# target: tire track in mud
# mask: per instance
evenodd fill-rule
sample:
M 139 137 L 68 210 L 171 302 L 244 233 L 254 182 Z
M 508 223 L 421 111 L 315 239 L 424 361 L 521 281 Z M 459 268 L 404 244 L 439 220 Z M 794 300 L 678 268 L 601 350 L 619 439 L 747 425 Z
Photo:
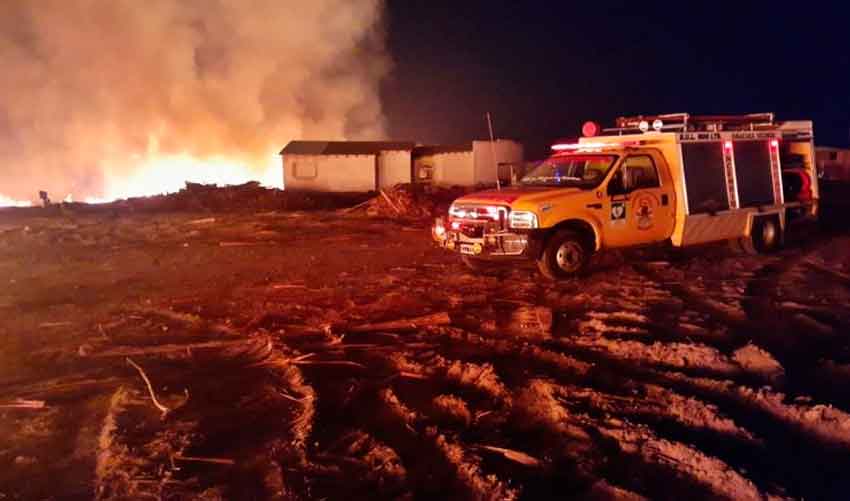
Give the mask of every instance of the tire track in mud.
M 659 335 L 646 336 L 647 340 L 642 340 L 643 333 L 633 336 L 625 337 L 616 329 L 611 329 L 611 315 L 606 314 L 598 317 L 602 325 L 597 324 L 583 334 L 596 335 L 606 348 L 613 348 L 615 356 L 619 351 L 618 363 L 611 365 L 609 349 L 603 350 L 603 355 L 597 350 L 587 350 L 588 346 L 577 346 L 574 341 L 572 346 L 568 346 L 568 353 L 588 361 L 595 361 L 597 366 L 607 366 L 615 372 L 619 369 L 623 371 L 623 377 L 609 375 L 610 379 L 627 381 L 634 379 L 667 384 L 640 369 L 641 365 L 650 362 L 650 367 L 657 365 L 658 361 L 667 358 L 662 351 L 670 351 L 666 343 L 658 343 Z M 731 354 L 731 350 L 742 345 L 732 342 L 730 338 L 725 338 L 719 343 L 709 340 L 709 344 L 730 352 L 730 357 L 713 369 L 721 369 L 715 374 L 757 384 L 782 382 L 784 371 L 772 356 L 757 346 L 746 345 Z M 699 302 L 698 306 L 701 311 L 721 320 L 725 324 L 730 325 L 729 332 L 736 333 L 747 324 L 747 319 L 742 317 L 739 312 L 731 312 L 728 306 L 719 304 L 715 301 L 703 301 L 698 297 Z M 758 465 L 760 452 L 756 449 L 740 451 L 734 447 L 730 450 L 722 451 L 733 458 L 733 462 L 752 471 L 752 464 Z M 678 358 L 685 363 L 673 368 L 697 375 L 693 370 L 700 370 L 700 359 L 706 360 L 702 357 L 673 357 L 673 361 Z M 771 473 L 772 466 L 768 466 L 756 472 L 764 486 L 768 486 L 772 484 L 781 485 L 784 479 Z M 651 284 L 656 287 L 659 283 L 675 281 L 655 273 L 647 273 L 652 279 Z M 646 325 L 641 318 L 640 323 L 632 322 L 614 322 L 615 326 L 631 324 L 651 331 L 651 325 Z M 643 351 L 654 348 L 662 348 L 661 353 L 652 353 L 655 349 L 642 355 L 627 348 L 631 347 Z M 714 348 L 704 347 L 702 351 L 709 350 L 715 356 L 709 358 L 725 358 L 722 352 L 717 352 Z M 656 344 L 623 343 L 622 339 L 636 339 Z M 749 429 L 759 429 L 760 422 L 746 420 Z M 793 449 L 784 449 L 781 457 L 788 458 L 794 456 Z M 671 296 L 682 290 L 679 284 L 673 284 Z M 694 395 L 693 390 L 689 388 L 681 388 L 685 395 Z M 588 345 L 586 336 L 577 343 Z M 685 298 L 696 297 L 696 294 L 686 294 Z M 599 383 L 595 382 L 591 386 L 600 389 Z M 707 368 L 711 369 L 717 363 L 709 363 Z M 739 416 L 737 410 L 733 409 L 733 416 Z M 712 395 L 708 395 L 710 401 L 715 401 Z M 682 345 L 690 351 L 692 346 Z M 590 347 L 598 343 L 591 341 Z M 640 270 L 647 274 L 645 268 Z M 721 404 L 727 403 L 720 399 Z M 593 320 L 595 315 L 589 315 Z M 778 438 L 771 435 L 771 439 Z M 761 278 L 755 274 L 756 279 Z M 604 381 L 605 377 L 598 380 Z
M 749 340 L 754 340 L 759 345 L 748 345 L 739 350 L 741 357 L 735 357 L 740 364 L 755 370 L 774 372 L 768 383 L 783 386 L 792 392 L 791 397 L 768 390 L 756 390 L 727 381 L 713 380 L 685 372 L 667 373 L 670 377 L 658 379 L 659 384 L 671 385 L 678 391 L 704 398 L 716 404 L 737 421 L 760 433 L 768 447 L 763 459 L 743 456 L 741 465 L 764 483 L 784 485 L 795 495 L 833 496 L 847 488 L 832 484 L 850 459 L 842 445 L 850 436 L 850 422 L 847 415 L 828 406 L 816 405 L 791 406 L 782 403 L 796 394 L 803 398 L 814 390 L 822 399 L 825 395 L 807 380 L 807 373 L 822 354 L 844 343 L 832 338 L 811 339 L 812 322 L 801 321 L 800 315 L 789 315 L 781 301 L 781 288 L 800 281 L 793 278 L 816 250 L 789 253 L 778 260 L 772 259 L 753 273 L 742 273 L 737 282 L 746 284 L 739 304 L 746 317 L 730 313 L 730 308 L 705 297 L 705 292 L 671 279 L 658 270 L 643 266 L 637 267 L 643 274 L 659 282 L 671 282 L 671 291 L 682 295 L 703 311 L 729 325 L 730 331 L 738 341 L 730 345 L 719 345 L 721 349 L 730 350 Z M 747 379 L 730 373 L 727 377 L 717 374 L 723 379 L 732 379 L 747 384 Z M 846 400 L 832 399 L 827 396 L 825 401 L 846 405 Z M 700 384 L 674 384 L 685 380 L 704 382 Z M 816 437 L 816 445 L 808 443 L 811 437 Z M 831 452 L 822 453 L 824 447 Z
M 841 288 L 844 284 L 840 277 L 821 273 L 821 266 L 814 259 L 821 251 L 816 248 L 796 253 L 774 265 L 764 267 L 755 273 L 761 278 L 761 287 L 755 287 L 752 283 L 748 285 L 748 300 L 744 305 L 749 316 L 758 327 L 755 331 L 761 342 L 775 352 L 790 373 L 796 376 L 789 381 L 789 391 L 817 388 L 809 379 L 821 360 L 830 358 L 847 346 L 847 341 L 839 334 L 850 327 L 846 318 L 848 311 L 840 304 L 824 305 L 811 303 L 813 298 L 796 299 L 795 294 L 803 293 L 812 281 L 805 276 L 809 274 L 817 275 L 817 280 L 824 289 L 830 288 L 822 282 Z M 845 405 L 843 395 L 835 399 L 836 404 Z M 829 398 L 829 393 L 823 393 L 818 396 Z M 792 293 L 790 297 L 787 292 L 790 288 Z
M 702 403 L 695 399 L 687 399 L 656 386 L 644 386 L 645 394 L 624 396 L 604 393 L 597 386 L 593 388 L 570 387 L 563 393 L 571 395 L 571 408 L 581 412 L 604 416 L 614 415 L 629 420 L 636 419 L 656 426 L 660 424 L 669 428 L 669 423 L 675 423 L 684 433 L 679 432 L 679 437 L 693 438 L 706 430 L 710 431 L 708 435 L 704 435 L 697 442 L 707 444 L 720 438 L 742 443 L 737 447 L 757 445 L 757 441 L 745 430 L 738 427 L 731 421 L 717 414 L 715 409 Z M 517 426 L 509 418 L 501 421 L 502 430 L 498 434 L 504 437 L 516 433 Z M 514 402 L 511 415 L 522 415 L 521 407 L 528 405 L 529 400 L 525 399 L 520 407 Z M 653 497 L 668 496 L 669 492 L 659 485 L 653 493 Z M 523 382 L 512 385 L 516 391 L 535 379 L 528 379 Z M 584 486 L 590 485 L 599 478 L 588 474 Z M 603 446 L 592 439 L 588 447 L 592 450 Z M 589 427 L 587 431 L 595 436 L 599 435 L 594 427 Z M 558 468 L 573 471 L 567 464 L 560 464 Z M 586 461 L 577 456 L 572 458 L 573 462 Z M 552 453 L 544 449 L 539 453 L 544 456 Z M 617 463 L 616 459 L 607 458 L 606 463 Z M 525 417 L 513 421 L 526 421 Z M 582 398 L 574 398 L 580 392 Z M 674 439 L 671 444 L 680 444 Z M 527 441 L 517 442 L 524 445 Z M 525 450 L 532 454 L 536 451 Z M 637 467 L 631 464 L 632 470 Z M 593 402 L 588 406 L 588 400 Z M 460 337 L 455 333 L 454 338 Z
M 815 425 L 801 426 L 815 412 L 823 423 L 844 416 L 815 406 L 786 407 L 770 393 L 759 394 L 749 387 L 782 381 L 781 368 L 768 352 L 734 339 L 748 323 L 707 300 L 697 306 L 697 316 L 662 275 L 626 267 L 601 285 L 580 283 L 507 285 L 510 280 L 529 280 L 525 272 L 509 272 L 500 280 L 461 277 L 434 295 L 430 308 L 448 308 L 451 325 L 392 331 L 349 331 L 346 316 L 374 323 L 392 319 L 394 305 L 409 292 L 433 288 L 433 270 L 411 271 L 405 288 L 388 298 L 381 293 L 399 284 L 391 279 L 327 320 L 317 317 L 329 291 L 314 291 L 313 306 L 291 314 L 285 309 L 271 317 L 247 319 L 243 323 L 272 341 L 270 354 L 228 364 L 206 356 L 203 363 L 166 359 L 149 367 L 155 382 L 176 389 L 182 376 L 214 378 L 227 366 L 234 381 L 245 381 L 237 409 L 212 415 L 183 430 L 176 422 L 166 427 L 172 449 L 184 455 L 237 458 L 238 465 L 188 464 L 175 471 L 167 462 L 155 460 L 159 491 L 226 498 L 234 492 L 254 492 L 258 498 L 370 498 L 447 497 L 463 499 L 561 498 L 565 496 L 670 499 L 687 497 L 763 499 L 766 495 L 830 494 L 816 487 L 837 470 L 818 476 L 814 466 L 803 470 L 804 479 L 793 480 L 795 446 L 809 459 L 817 449 L 804 441 L 814 436 L 820 445 L 835 447 L 842 428 L 826 434 Z M 161 444 L 163 432 L 142 396 L 123 389 L 112 422 L 135 421 Z M 253 438 L 238 450 L 199 437 L 228 435 L 230 426 L 264 429 L 276 439 Z M 131 439 L 108 426 L 104 434 L 119 446 Z M 268 370 L 281 375 L 273 385 L 255 375 Z M 98 469 L 102 485 L 117 482 L 105 467 Z M 845 452 L 832 450 L 827 458 L 846 466 Z M 686 314 L 692 328 L 682 328 L 674 322 Z M 271 370 L 263 356 L 282 359 Z M 188 406 L 205 404 L 192 392 Z M 273 395 L 273 407 L 259 405 Z M 218 399 L 206 412 L 226 404 Z M 268 295 L 281 302 L 280 289 Z M 715 326 L 728 330 L 712 336 Z M 275 413 L 275 421 L 260 418 Z
M 597 402 L 606 398 L 596 390 L 614 388 L 624 383 L 635 386 L 633 378 L 642 376 L 652 381 L 652 375 L 632 370 L 634 362 L 649 361 L 655 363 L 659 360 L 670 362 L 685 361 L 673 364 L 680 369 L 688 369 L 687 355 L 695 353 L 692 370 L 718 370 L 720 374 L 746 374 L 752 371 L 755 379 L 763 380 L 762 368 L 747 366 L 735 360 L 727 359 L 713 348 L 697 346 L 679 343 L 681 355 L 674 350 L 671 357 L 665 357 L 663 352 L 671 350 L 664 344 L 649 345 L 655 351 L 623 359 L 621 364 L 611 364 L 610 356 L 603 356 L 575 345 L 559 347 L 550 340 L 544 340 L 542 344 L 559 351 L 550 352 L 556 356 L 566 357 L 563 350 L 570 355 L 569 359 L 578 361 L 583 367 L 578 374 L 570 374 L 571 378 L 587 384 L 590 392 L 597 395 Z M 622 300 L 615 297 L 614 314 L 604 303 L 595 305 L 595 309 L 601 308 L 604 313 L 584 313 L 593 320 L 601 320 L 593 327 L 601 327 L 600 331 L 604 330 L 604 339 L 614 338 L 611 345 L 620 348 L 626 348 L 621 354 L 629 354 L 630 349 L 643 344 L 627 345 L 616 339 L 623 337 L 624 327 L 629 327 L 628 334 L 638 332 L 635 338 L 640 338 L 646 333 L 650 339 L 673 339 L 677 331 L 672 329 L 663 329 L 665 336 L 657 336 L 655 331 L 661 330 L 643 313 L 652 314 L 651 307 L 645 303 L 654 300 L 666 300 L 665 291 L 657 289 L 649 298 L 631 296 L 629 300 Z M 732 440 L 732 446 L 712 447 L 717 437 L 701 436 L 692 429 L 694 424 L 681 415 L 676 416 L 675 410 L 665 417 L 663 412 L 656 411 L 670 407 L 668 402 L 657 406 L 653 411 L 644 412 L 634 411 L 630 412 L 626 409 L 613 409 L 609 406 L 606 410 L 633 419 L 641 419 L 669 435 L 700 443 L 704 449 L 715 450 L 727 454 L 731 451 L 750 448 L 753 442 L 751 433 L 732 424 L 740 437 L 746 437 L 745 440 Z M 690 403 L 684 408 L 685 415 L 700 416 L 701 412 L 713 412 L 715 408 L 706 406 L 694 398 L 679 397 L 679 402 L 684 401 Z M 686 424 L 678 423 L 679 430 L 670 430 L 670 422 L 675 422 L 676 417 L 683 420 Z M 610 400 L 625 399 L 614 391 Z M 760 453 L 755 447 L 747 456 L 754 457 Z M 634 285 L 641 288 L 646 287 L 646 281 L 641 281 Z M 536 341 L 531 341 L 534 350 L 541 350 Z M 537 367 L 546 373 L 549 367 Z M 623 371 L 616 370 L 618 365 L 622 366 Z M 486 343 L 492 346 L 495 343 L 491 340 Z M 506 361 L 505 365 L 509 367 L 510 361 Z M 716 418 L 722 423 L 724 418 Z M 580 313 L 580 308 L 573 308 Z M 525 347 L 525 352 L 532 351 Z M 545 347 L 541 349 L 550 353 Z M 616 313 L 617 310 L 625 313 Z

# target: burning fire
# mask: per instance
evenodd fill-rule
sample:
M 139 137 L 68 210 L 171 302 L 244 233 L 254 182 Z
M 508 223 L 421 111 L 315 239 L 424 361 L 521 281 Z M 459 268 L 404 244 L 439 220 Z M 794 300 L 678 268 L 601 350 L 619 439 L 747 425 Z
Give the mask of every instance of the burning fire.
M 149 154 L 135 162 L 137 166 L 131 173 L 124 172 L 119 175 L 107 175 L 102 193 L 96 196 L 82 196 L 72 193 L 67 194 L 63 197 L 59 194 L 49 194 L 53 200 L 60 199 L 65 202 L 80 200 L 90 204 L 106 203 L 125 198 L 149 196 L 176 192 L 183 188 L 186 182 L 207 184 L 228 185 L 240 184 L 256 180 L 266 187 L 283 188 L 282 170 L 278 158 L 272 155 L 262 170 L 250 167 L 246 162 L 223 157 L 197 158 L 188 154 L 175 154 L 171 155 Z M 0 207 L 30 207 L 35 202 L 16 200 L 0 194 Z
M 224 157 L 197 158 L 187 154 L 157 155 L 149 156 L 141 161 L 133 172 L 115 176 L 107 176 L 103 196 L 84 198 L 89 204 L 126 198 L 176 192 L 183 188 L 186 182 L 223 185 L 239 184 L 251 181 L 259 181 L 263 186 L 283 188 L 282 170 L 278 159 L 272 156 L 260 172 L 243 161 L 235 160 Z
M 379 84 L 392 67 L 385 45 L 384 0 L 315 0 L 310 2 L 252 1 L 250 9 L 237 1 L 158 0 L 154 2 L 105 0 L 28 2 L 0 1 L 0 60 L 4 64 L 0 85 L 0 194 L 0 205 L 40 205 L 38 190 L 45 190 L 54 203 L 65 200 L 103 202 L 126 197 L 161 194 L 182 189 L 184 181 L 229 184 L 256 180 L 268 186 L 282 186 L 279 149 L 291 139 L 361 139 L 385 136 Z
M 15 200 L 11 198 L 4 196 L 0 193 L 0 207 L 28 207 L 32 205 L 32 202 L 26 201 Z

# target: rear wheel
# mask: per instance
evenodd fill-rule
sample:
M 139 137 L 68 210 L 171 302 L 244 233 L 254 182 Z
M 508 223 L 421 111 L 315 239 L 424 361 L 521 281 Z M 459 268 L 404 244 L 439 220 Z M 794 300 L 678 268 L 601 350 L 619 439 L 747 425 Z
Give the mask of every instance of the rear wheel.
M 586 240 L 579 234 L 572 231 L 564 230 L 558 232 L 548 240 L 541 256 L 537 261 L 538 268 L 543 275 L 554 280 L 572 277 L 580 274 L 586 271 L 592 252 Z
M 777 250 L 781 247 L 783 238 L 782 231 L 778 217 L 774 216 L 756 218 L 753 222 L 753 226 L 749 237 L 743 237 L 739 239 L 738 244 L 743 251 L 749 254 L 764 254 L 773 252 Z

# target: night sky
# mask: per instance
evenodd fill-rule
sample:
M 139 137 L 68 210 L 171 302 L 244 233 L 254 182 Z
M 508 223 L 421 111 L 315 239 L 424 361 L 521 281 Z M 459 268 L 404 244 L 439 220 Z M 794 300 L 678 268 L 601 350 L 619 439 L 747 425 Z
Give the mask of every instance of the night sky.
M 389 0 L 387 40 L 395 66 L 381 92 L 392 138 L 454 144 L 488 136 L 484 112 L 491 111 L 497 136 L 523 140 L 531 157 L 545 155 L 546 145 L 559 137 L 578 137 L 582 121 L 593 119 L 609 127 L 613 119 L 622 114 L 686 112 L 694 113 L 737 113 L 775 111 L 780 119 L 813 119 L 817 144 L 843 146 L 850 144 L 850 4 L 839 2 L 690 2 L 584 2 Z

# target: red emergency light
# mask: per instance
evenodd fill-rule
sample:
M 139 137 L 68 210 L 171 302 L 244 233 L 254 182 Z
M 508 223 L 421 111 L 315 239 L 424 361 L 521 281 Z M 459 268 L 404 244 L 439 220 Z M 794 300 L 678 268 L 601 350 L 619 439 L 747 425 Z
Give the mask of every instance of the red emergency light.
M 777 149 L 779 146 L 779 141 L 776 139 L 774 139 L 770 141 L 770 145 L 772 149 Z
M 724 144 L 724 148 L 727 150 L 731 150 L 733 149 L 733 145 L 732 141 L 725 141 Z
M 561 143 L 552 145 L 551 149 L 554 151 L 566 151 L 584 149 L 597 149 L 602 148 L 608 146 L 604 143 Z
M 593 137 L 598 135 L 602 128 L 596 122 L 588 121 L 583 124 L 582 129 L 582 133 L 584 137 Z

